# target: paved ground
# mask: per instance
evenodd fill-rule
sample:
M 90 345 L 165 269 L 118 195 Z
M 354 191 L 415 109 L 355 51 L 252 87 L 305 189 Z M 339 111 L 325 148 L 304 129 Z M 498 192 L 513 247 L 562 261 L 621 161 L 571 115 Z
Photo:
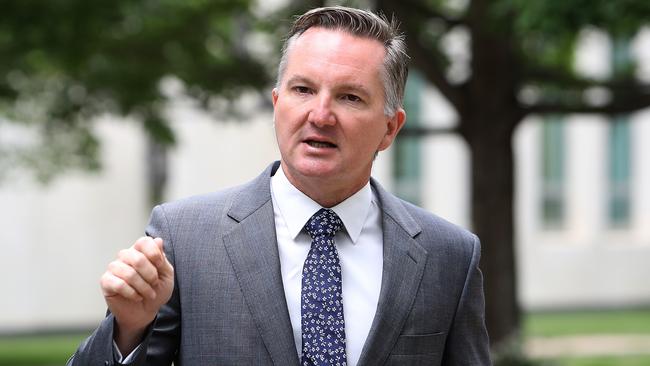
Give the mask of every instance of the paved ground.
M 577 356 L 600 356 L 615 355 L 646 354 L 650 355 L 650 335 L 589 335 L 585 336 L 542 337 L 537 337 L 529 339 L 524 344 L 525 351 L 529 356 L 538 357 Z

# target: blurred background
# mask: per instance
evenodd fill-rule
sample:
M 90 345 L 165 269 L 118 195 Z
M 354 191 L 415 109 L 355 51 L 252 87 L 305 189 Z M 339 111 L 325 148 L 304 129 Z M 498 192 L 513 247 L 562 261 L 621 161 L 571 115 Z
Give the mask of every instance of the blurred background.
M 228 187 L 251 179 L 279 156 L 275 143 L 270 102 L 281 42 L 293 16 L 315 6 L 345 4 L 395 14 L 407 36 L 411 65 L 406 95 L 407 125 L 394 145 L 375 161 L 374 176 L 390 191 L 477 233 L 482 240 L 488 326 L 497 365 L 650 365 L 650 146 L 645 144 L 650 135 L 650 2 L 639 0 L 545 0 L 378 0 L 374 1 L 132 0 L 93 2 L 78 0 L 10 0 L 2 2 L 0 23 L 0 287 L 0 365 L 61 365 L 105 315 L 98 280 L 116 253 L 142 235 L 150 210 L 156 203 Z

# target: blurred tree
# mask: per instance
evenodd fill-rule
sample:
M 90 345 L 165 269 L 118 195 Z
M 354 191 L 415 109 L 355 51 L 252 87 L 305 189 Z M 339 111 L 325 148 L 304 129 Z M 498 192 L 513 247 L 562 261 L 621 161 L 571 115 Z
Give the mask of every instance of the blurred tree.
M 15 0 L 3 2 L 0 18 L 0 97 L 0 127 L 21 124 L 31 125 L 29 136 L 9 144 L 7 139 L 0 139 L 0 171 L 5 172 L 13 165 L 32 167 L 40 179 L 46 181 L 67 168 L 98 169 L 98 142 L 93 132 L 93 117 L 105 113 L 128 117 L 141 121 L 149 136 L 151 201 L 160 200 L 166 174 L 166 150 L 174 141 L 174 136 L 165 118 L 164 109 L 168 96 L 160 85 L 167 78 L 175 78 L 183 83 L 183 93 L 199 102 L 200 106 L 209 107 L 216 94 L 228 101 L 243 91 L 268 85 L 269 79 L 265 65 L 251 56 L 245 41 L 256 21 L 250 10 L 251 0 L 195 0 L 189 1 L 167 0 L 119 0 L 108 2 L 91 2 L 83 0 Z
M 631 37 L 650 21 L 650 2 L 642 0 L 555 0 L 537 1 L 515 0 L 376 0 L 375 7 L 387 14 L 395 14 L 402 22 L 402 28 L 406 33 L 412 63 L 445 97 L 458 113 L 458 121 L 455 127 L 446 130 L 420 129 L 404 132 L 416 136 L 431 133 L 459 133 L 469 146 L 471 160 L 471 204 L 473 229 L 483 241 L 482 266 L 485 276 L 487 322 L 493 346 L 497 348 L 518 338 L 520 310 L 517 303 L 514 253 L 513 190 L 513 162 L 512 135 L 522 119 L 531 114 L 586 113 L 614 114 L 634 111 L 650 105 L 650 85 L 643 85 L 634 78 L 634 68 L 632 64 L 622 72 L 613 73 L 608 80 L 597 80 L 584 77 L 576 73 L 573 66 L 574 47 L 578 36 L 585 27 L 595 27 L 610 33 L 614 37 Z M 445 43 L 453 32 L 467 40 L 469 59 L 452 69 L 452 58 L 446 50 Z M 595 89 L 608 97 L 596 101 L 586 96 Z

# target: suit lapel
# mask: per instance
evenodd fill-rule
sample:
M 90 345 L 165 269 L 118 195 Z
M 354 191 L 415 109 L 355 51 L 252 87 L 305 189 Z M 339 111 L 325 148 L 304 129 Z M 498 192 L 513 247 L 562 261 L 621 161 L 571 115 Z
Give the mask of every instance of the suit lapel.
M 228 213 L 229 219 L 233 220 L 232 227 L 223 237 L 224 244 L 250 311 L 273 362 L 277 365 L 295 365 L 299 364 L 281 277 L 280 264 L 275 231 L 274 215 L 270 192 L 270 177 L 274 169 L 278 169 L 276 165 L 266 170 L 264 174 L 240 191 L 234 199 Z
M 380 365 L 384 363 L 397 339 L 406 320 L 418 290 L 426 262 L 427 252 L 413 239 L 421 230 L 419 226 L 398 200 L 386 192 L 373 180 L 372 183 L 377 193 L 382 206 L 383 218 L 383 275 L 378 306 L 369 335 L 364 346 L 358 365 Z

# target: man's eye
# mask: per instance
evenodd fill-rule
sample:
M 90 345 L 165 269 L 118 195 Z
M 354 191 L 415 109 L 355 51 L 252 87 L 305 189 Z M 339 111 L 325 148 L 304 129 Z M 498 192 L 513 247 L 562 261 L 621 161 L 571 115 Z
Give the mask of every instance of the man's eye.
M 308 87 L 302 86 L 295 86 L 293 89 L 298 93 L 302 94 L 306 94 L 310 93 L 310 89 Z
M 352 94 L 345 94 L 343 98 L 348 101 L 353 102 L 360 102 L 361 100 L 362 99 L 357 96 Z

